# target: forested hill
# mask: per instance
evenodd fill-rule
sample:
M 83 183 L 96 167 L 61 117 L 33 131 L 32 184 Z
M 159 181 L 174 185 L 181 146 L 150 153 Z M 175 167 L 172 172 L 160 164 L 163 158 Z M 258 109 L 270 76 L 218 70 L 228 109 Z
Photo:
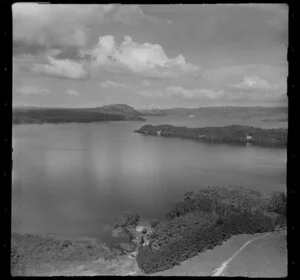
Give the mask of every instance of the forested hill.
M 251 143 L 255 145 L 275 147 L 283 147 L 287 145 L 287 129 L 280 128 L 278 129 L 265 129 L 248 126 L 235 125 L 219 127 L 188 128 L 186 127 L 178 127 L 170 125 L 160 125 L 156 126 L 150 125 L 146 125 L 141 128 L 135 131 L 135 132 L 144 134 L 149 135 L 153 135 L 165 137 L 173 137 L 188 138 L 197 140 L 205 142 L 222 143 L 241 143 L 239 144 Z
M 221 107 L 213 107 L 191 108 L 179 108 L 161 109 L 157 109 L 139 110 L 146 116 L 162 116 L 185 117 L 191 117 L 195 119 L 202 119 L 214 117 L 215 118 L 238 119 L 244 119 L 242 120 L 253 119 L 259 119 L 265 121 L 287 121 L 288 113 L 288 107 L 247 107 L 225 106 Z
M 122 105 L 119 104 L 115 105 L 109 105 L 101 107 L 95 108 L 43 108 L 35 107 L 13 108 L 13 124 L 40 123 L 84 123 L 95 122 L 110 121 L 133 120 L 138 120 L 142 121 L 144 120 L 140 115 L 140 113 L 133 108 L 127 105 Z
M 106 105 L 99 107 L 95 108 L 94 111 L 95 111 L 107 114 L 121 115 L 126 117 L 128 119 L 142 119 L 142 113 L 136 110 L 132 107 L 126 104 L 113 104 L 111 105 Z

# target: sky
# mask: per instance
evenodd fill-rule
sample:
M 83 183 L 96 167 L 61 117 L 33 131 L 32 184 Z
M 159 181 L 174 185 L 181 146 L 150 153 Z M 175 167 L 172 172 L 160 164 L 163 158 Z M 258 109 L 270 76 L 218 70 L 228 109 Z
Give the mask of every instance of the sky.
M 234 4 L 218 5 L 214 4 L 154 5 L 124 5 L 118 4 L 94 5 L 42 4 L 32 3 L 15 3 L 12 7 L 13 19 L 13 106 L 71 107 L 95 107 L 108 104 L 128 104 L 138 109 L 184 107 L 227 106 L 287 106 L 287 84 L 288 66 L 287 57 L 288 35 L 288 6 L 283 4 Z

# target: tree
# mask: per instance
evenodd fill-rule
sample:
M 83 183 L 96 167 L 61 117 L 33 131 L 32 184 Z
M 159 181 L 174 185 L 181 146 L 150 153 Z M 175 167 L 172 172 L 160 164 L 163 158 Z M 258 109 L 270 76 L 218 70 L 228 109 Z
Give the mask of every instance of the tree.
M 193 198 L 195 194 L 193 194 L 195 193 L 191 191 L 184 194 L 184 200 L 189 200 Z
M 115 226 L 115 228 L 119 227 L 123 227 L 127 228 L 128 227 L 136 227 L 138 224 L 141 218 L 139 214 L 136 212 L 125 211 L 120 217 L 119 217 L 117 222 Z
M 283 192 L 274 192 L 271 197 L 268 207 L 268 211 L 277 213 L 282 216 L 286 216 L 286 194 Z
M 150 226 L 153 228 L 154 228 L 161 222 L 158 220 L 153 220 L 150 222 Z

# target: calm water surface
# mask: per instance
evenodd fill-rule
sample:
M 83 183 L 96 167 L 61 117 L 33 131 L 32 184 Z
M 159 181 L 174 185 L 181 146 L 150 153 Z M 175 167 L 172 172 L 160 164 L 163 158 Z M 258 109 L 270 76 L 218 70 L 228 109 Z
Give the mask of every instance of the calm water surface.
M 137 210 L 145 219 L 162 218 L 171 205 L 182 198 L 185 192 L 217 184 L 225 186 L 230 185 L 243 185 L 266 192 L 277 190 L 285 190 L 286 172 L 286 149 L 272 149 L 248 146 L 233 146 L 218 144 L 206 144 L 188 140 L 146 136 L 134 133 L 133 130 L 141 127 L 144 122 L 112 122 L 106 123 L 51 125 L 21 125 L 13 127 L 13 177 L 12 230 L 22 233 L 51 234 L 66 238 L 90 237 L 106 242 L 111 242 L 111 226 L 119 214 L 126 210 Z M 176 121 L 172 123 L 178 125 L 200 126 L 213 125 L 207 123 L 190 120 Z M 150 117 L 146 122 L 156 124 L 173 122 L 159 117 Z M 214 125 L 227 125 L 222 121 L 217 121 Z

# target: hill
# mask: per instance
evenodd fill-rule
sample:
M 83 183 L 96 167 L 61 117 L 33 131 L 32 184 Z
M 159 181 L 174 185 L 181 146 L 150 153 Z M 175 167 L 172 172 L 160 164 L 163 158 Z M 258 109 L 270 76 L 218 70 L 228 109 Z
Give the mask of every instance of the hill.
M 174 137 L 194 139 L 199 141 L 215 143 L 226 143 L 243 144 L 250 143 L 254 145 L 274 147 L 284 147 L 287 143 L 287 129 L 265 129 L 248 126 L 234 125 L 219 127 L 208 127 L 196 128 L 178 127 L 170 125 L 159 125 L 155 126 L 151 125 L 146 125 L 135 131 L 135 132 L 147 135 L 153 135 L 167 137 Z
M 94 122 L 111 121 L 134 120 L 144 120 L 140 115 L 140 113 L 133 108 L 127 105 L 123 104 L 118 104 L 116 105 L 107 105 L 102 107 L 94 108 L 50 108 L 28 107 L 21 107 L 13 109 L 13 124 L 17 124 L 36 123 L 40 124 L 43 123 L 85 123 Z
M 278 120 L 287 121 L 287 117 L 288 111 L 287 107 L 242 107 L 227 106 L 223 107 L 213 107 L 191 108 L 180 108 L 164 109 L 160 109 L 140 110 L 144 116 L 168 116 L 192 117 L 196 119 L 210 118 L 213 117 L 218 118 L 241 119 L 261 119 L 265 121 L 274 121 Z
M 142 117 L 142 113 L 136 110 L 132 107 L 126 104 L 113 104 L 111 105 L 106 105 L 99 107 L 95 108 L 94 111 L 95 111 L 107 114 L 117 115 L 121 115 L 126 117 L 126 119 L 144 120 Z

